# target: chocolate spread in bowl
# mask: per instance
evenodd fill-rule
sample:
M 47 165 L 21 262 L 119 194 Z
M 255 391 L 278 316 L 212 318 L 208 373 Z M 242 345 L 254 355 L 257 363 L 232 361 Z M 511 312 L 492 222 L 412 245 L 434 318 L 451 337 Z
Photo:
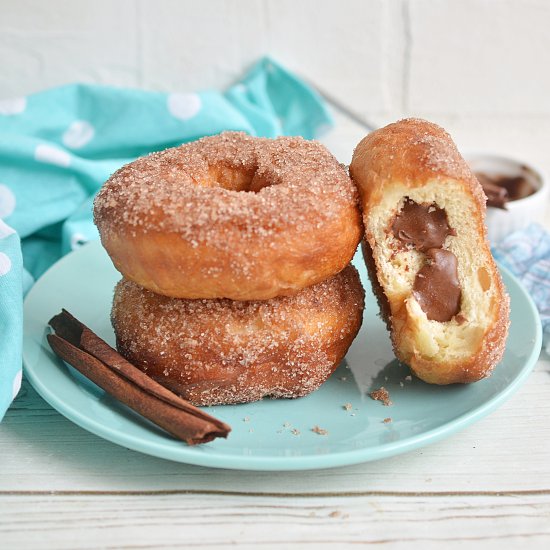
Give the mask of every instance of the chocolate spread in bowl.
M 521 199 L 531 195 L 537 191 L 527 178 L 521 175 L 516 176 L 496 175 L 491 175 L 481 172 L 476 172 L 475 174 L 483 189 L 487 197 L 487 205 L 498 208 L 506 209 L 507 202 Z
M 425 254 L 427 262 L 418 272 L 414 281 L 413 294 L 424 312 L 428 319 L 440 322 L 447 322 L 460 312 L 461 291 L 458 278 L 457 265 L 457 258 L 452 252 L 442 248 L 447 236 L 455 236 L 456 232 L 450 227 L 445 210 L 433 204 L 418 204 L 406 196 L 403 208 L 396 214 L 391 227 L 394 237 L 405 246 L 411 246 L 416 250 Z

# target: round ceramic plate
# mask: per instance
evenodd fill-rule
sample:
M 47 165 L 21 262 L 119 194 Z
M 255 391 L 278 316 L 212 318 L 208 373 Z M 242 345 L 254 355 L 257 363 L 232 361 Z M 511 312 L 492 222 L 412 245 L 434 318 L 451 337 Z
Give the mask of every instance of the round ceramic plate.
M 541 330 L 539 318 L 532 301 L 516 280 L 504 270 L 503 277 L 511 297 L 512 322 L 505 355 L 491 377 L 472 385 L 432 386 L 410 377 L 408 368 L 400 364 L 393 355 L 385 326 L 378 316 L 378 310 L 360 255 L 354 259 L 367 292 L 363 326 L 341 366 L 319 390 L 306 397 L 295 400 L 264 400 L 250 404 L 210 407 L 207 411 L 231 425 L 233 429 L 227 440 L 219 439 L 204 445 L 192 447 L 174 439 L 106 394 L 54 355 L 46 341 L 47 321 L 64 307 L 112 345 L 114 337 L 109 318 L 113 287 L 120 276 L 99 243 L 94 241 L 60 260 L 37 282 L 26 298 L 24 316 L 24 363 L 27 377 L 41 396 L 67 418 L 93 433 L 113 442 L 138 451 L 176 461 L 212 467 L 257 470 L 295 470 L 333 467 L 373 460 L 405 452 L 443 438 L 481 418 L 501 404 L 525 381 L 537 359 L 541 348 Z M 368 393 L 382 386 L 389 390 L 392 406 L 386 406 L 370 398 Z M 313 431 L 315 425 L 327 432 Z

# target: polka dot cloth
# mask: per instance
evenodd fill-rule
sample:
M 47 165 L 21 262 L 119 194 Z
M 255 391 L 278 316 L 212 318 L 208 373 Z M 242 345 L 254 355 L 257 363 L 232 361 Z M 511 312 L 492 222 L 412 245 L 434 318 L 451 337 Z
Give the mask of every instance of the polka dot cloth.
M 94 195 L 108 176 L 123 164 L 150 152 L 226 130 L 245 131 L 252 135 L 272 137 L 282 134 L 315 138 L 317 129 L 331 123 L 331 119 L 320 97 L 304 83 L 273 61 L 264 58 L 237 84 L 224 93 L 216 92 L 188 93 L 181 90 L 171 94 L 84 84 L 59 87 L 26 97 L 0 100 L 0 130 L 11 138 L 0 143 L 0 295 L 0 420 L 19 388 L 21 380 L 22 288 L 27 289 L 60 255 L 77 249 L 88 241 L 98 237 L 91 214 Z
M 184 121 L 192 118 L 198 115 L 202 106 L 202 102 L 199 94 L 170 94 L 167 99 L 167 107 L 170 114 L 176 118 Z
M 0 183 L 0 218 L 4 218 L 12 214 L 15 208 L 16 200 L 12 190 L 5 185 Z
M 21 345 L 22 323 L 22 261 L 20 241 L 16 232 L 0 218 L 0 358 L 0 419 L 7 407 L 19 390 L 21 383 Z M 4 211 L 8 210 L 1 196 L 0 194 L 0 207 Z
M 13 229 L 3 222 L 1 218 L 0 219 L 0 240 L 3 239 L 9 235 L 10 235 L 16 232 Z
M 90 122 L 83 120 L 76 120 L 70 124 L 66 131 L 63 134 L 62 141 L 65 146 L 70 149 L 78 149 L 86 145 L 94 136 L 95 130 Z
M 9 256 L 2 252 L 0 252 L 0 276 L 3 276 L 9 273 L 11 269 L 11 261 Z
M 11 115 L 17 115 L 22 113 L 25 111 L 27 104 L 26 98 L 22 97 L 0 100 L 0 115 L 8 116 Z
M 55 165 L 66 168 L 70 166 L 71 159 L 70 154 L 54 146 L 46 144 L 40 144 L 35 149 L 34 157 L 39 162 Z

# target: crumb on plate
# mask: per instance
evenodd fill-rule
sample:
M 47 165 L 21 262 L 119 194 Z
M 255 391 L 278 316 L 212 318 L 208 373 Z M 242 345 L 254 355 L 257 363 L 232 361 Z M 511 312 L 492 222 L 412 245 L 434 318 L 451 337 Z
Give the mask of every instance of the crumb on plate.
M 322 428 L 316 425 L 310 430 L 319 435 L 328 435 L 328 430 Z
M 375 390 L 370 393 L 370 397 L 374 400 L 379 401 L 381 401 L 384 406 L 388 406 L 392 404 L 392 401 L 390 400 L 390 396 L 388 391 L 382 386 L 377 390 Z

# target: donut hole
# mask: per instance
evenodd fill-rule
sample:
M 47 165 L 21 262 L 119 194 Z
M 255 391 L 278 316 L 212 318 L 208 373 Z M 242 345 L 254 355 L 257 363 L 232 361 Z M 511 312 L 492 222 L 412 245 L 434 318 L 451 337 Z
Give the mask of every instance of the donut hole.
M 216 166 L 209 168 L 210 177 L 212 182 L 212 186 L 219 187 L 232 191 L 243 192 L 258 192 L 263 188 L 272 184 L 257 173 L 257 167 L 249 168 L 226 166 Z
M 481 287 L 484 292 L 486 292 L 490 289 L 491 285 L 491 278 L 486 268 L 481 266 L 478 270 L 478 279 Z

